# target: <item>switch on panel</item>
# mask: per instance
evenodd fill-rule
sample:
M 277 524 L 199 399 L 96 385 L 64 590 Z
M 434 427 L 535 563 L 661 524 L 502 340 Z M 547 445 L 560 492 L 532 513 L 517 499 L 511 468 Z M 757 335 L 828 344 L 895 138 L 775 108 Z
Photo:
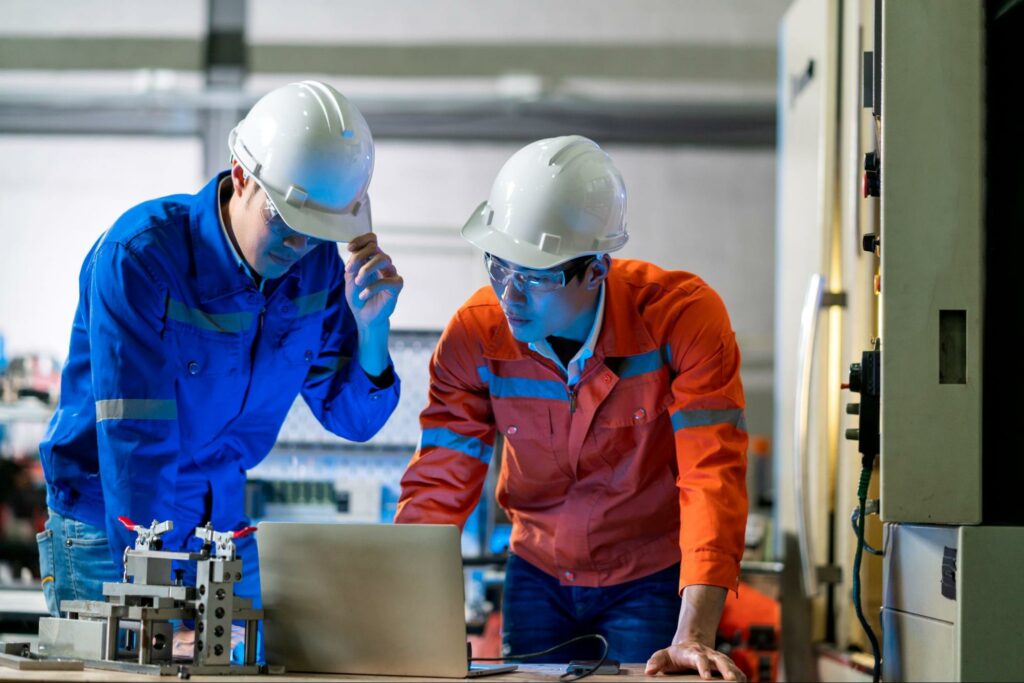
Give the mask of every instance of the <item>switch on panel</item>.
M 864 169 L 862 181 L 862 194 L 864 198 L 873 197 L 879 197 L 881 189 L 881 178 L 880 157 L 877 152 L 867 152 L 864 157 Z
M 859 428 L 846 429 L 846 438 L 858 442 L 858 450 L 862 455 L 872 457 L 878 454 L 880 447 L 879 417 L 880 413 L 880 352 L 876 345 L 876 349 L 863 352 L 861 363 L 851 363 L 848 387 L 852 392 L 860 394 L 860 403 L 848 403 L 846 409 L 848 414 L 857 415 L 859 419 Z

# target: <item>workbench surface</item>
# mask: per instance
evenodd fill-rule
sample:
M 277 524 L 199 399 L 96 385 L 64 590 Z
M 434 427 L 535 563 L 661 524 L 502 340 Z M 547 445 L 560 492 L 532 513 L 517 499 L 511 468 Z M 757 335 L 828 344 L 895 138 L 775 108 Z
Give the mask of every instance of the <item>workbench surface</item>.
M 193 683 L 297 683 L 333 681 L 391 681 L 404 683 L 433 682 L 451 682 L 456 680 L 477 681 L 484 683 L 500 683 L 530 681 L 557 681 L 567 666 L 563 665 L 522 664 L 517 672 L 471 679 L 427 678 L 400 676 L 378 676 L 335 674 L 304 674 L 296 673 L 280 675 L 240 676 L 194 676 L 188 680 Z M 59 671 L 21 671 L 0 667 L 0 681 L 151 681 L 155 683 L 175 683 L 180 680 L 175 676 L 151 676 L 94 669 L 73 672 Z M 658 679 L 643 677 L 643 664 L 626 664 L 619 675 L 595 675 L 583 679 L 585 683 L 591 681 L 596 682 L 653 681 Z M 671 675 L 671 681 L 697 681 L 701 678 L 695 673 L 691 675 Z M 666 677 L 658 677 L 661 681 Z

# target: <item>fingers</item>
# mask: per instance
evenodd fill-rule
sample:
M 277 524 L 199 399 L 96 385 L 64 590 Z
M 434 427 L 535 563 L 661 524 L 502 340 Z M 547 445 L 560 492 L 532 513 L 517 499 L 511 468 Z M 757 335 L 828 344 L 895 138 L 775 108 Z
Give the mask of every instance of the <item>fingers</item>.
M 712 670 L 710 658 L 702 652 L 693 653 L 692 657 L 691 657 L 701 678 L 707 680 L 712 678 Z
M 376 244 L 377 238 L 376 233 L 370 232 L 357 236 L 347 243 L 346 247 L 349 252 L 356 252 L 363 248 L 368 244 L 372 243 Z
M 725 680 L 731 680 L 745 682 L 747 679 L 745 675 L 727 655 L 717 653 L 712 656 L 720 672 Z
M 644 670 L 645 675 L 655 675 L 661 673 L 673 673 L 695 668 L 702 679 L 708 680 L 713 678 L 715 671 L 719 671 L 725 680 L 746 681 L 746 677 L 728 656 L 706 646 L 690 644 L 678 644 L 654 653 L 648 661 Z
M 365 302 L 380 293 L 385 292 L 389 293 L 394 296 L 398 296 L 404 285 L 404 279 L 397 275 L 393 277 L 383 277 L 361 288 L 357 296 L 358 300 Z
M 346 277 L 351 278 L 356 285 L 362 285 L 372 281 L 375 275 L 379 277 L 388 277 L 398 275 L 388 254 L 380 250 L 373 233 L 368 233 L 347 244 L 351 254 L 346 264 Z
M 666 671 L 668 664 L 671 660 L 667 650 L 663 649 L 656 652 L 649 658 L 644 671 L 645 675 L 654 675 Z
M 373 278 L 375 273 L 381 277 L 396 274 L 388 271 L 395 271 L 394 267 L 388 255 L 382 252 L 378 252 L 363 263 L 356 274 L 354 280 L 355 284 L 360 285 L 366 284 Z
M 746 681 L 746 676 L 734 663 L 728 656 L 717 651 L 711 651 L 707 654 L 701 653 L 699 656 L 698 663 L 703 662 L 703 667 L 698 665 L 698 671 L 702 679 L 711 679 L 716 670 L 721 673 L 723 679 L 737 681 Z

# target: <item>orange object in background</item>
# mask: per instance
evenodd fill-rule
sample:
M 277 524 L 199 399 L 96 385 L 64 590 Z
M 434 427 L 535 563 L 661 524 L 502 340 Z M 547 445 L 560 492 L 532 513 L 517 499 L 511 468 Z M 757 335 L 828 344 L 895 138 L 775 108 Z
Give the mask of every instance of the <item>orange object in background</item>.
M 779 602 L 741 580 L 738 594 L 730 592 L 727 597 L 718 631 L 719 649 L 728 654 L 751 682 L 760 681 L 773 681 L 777 679 L 779 647 L 781 631 L 781 610 Z
M 497 610 L 488 615 L 482 634 L 477 635 L 473 634 L 467 635 L 467 639 L 470 644 L 471 656 L 476 657 L 502 657 L 501 612 Z
M 771 444 L 770 440 L 767 436 L 752 434 L 750 438 L 748 453 L 755 456 L 762 457 L 766 457 L 770 455 L 770 448 Z

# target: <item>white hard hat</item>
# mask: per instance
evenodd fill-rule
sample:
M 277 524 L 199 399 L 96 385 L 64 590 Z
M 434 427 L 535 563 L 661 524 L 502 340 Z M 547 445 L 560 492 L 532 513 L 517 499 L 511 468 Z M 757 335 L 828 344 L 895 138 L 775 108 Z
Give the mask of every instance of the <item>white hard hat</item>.
M 462 229 L 463 238 L 483 250 L 511 263 L 533 269 L 547 269 L 582 255 L 605 253 L 620 249 L 629 240 L 625 225 L 626 193 L 623 179 L 610 158 L 596 143 L 582 136 L 566 136 L 536 141 L 517 151 L 502 167 L 495 180 L 488 200 L 480 205 Z
M 229 135 L 229 148 L 234 157 L 265 191 L 287 225 L 297 232 L 331 241 L 348 241 L 371 230 L 369 199 L 367 193 L 374 165 L 374 145 L 368 125 L 356 107 L 331 86 L 317 81 L 302 81 L 275 89 L 260 99 Z

